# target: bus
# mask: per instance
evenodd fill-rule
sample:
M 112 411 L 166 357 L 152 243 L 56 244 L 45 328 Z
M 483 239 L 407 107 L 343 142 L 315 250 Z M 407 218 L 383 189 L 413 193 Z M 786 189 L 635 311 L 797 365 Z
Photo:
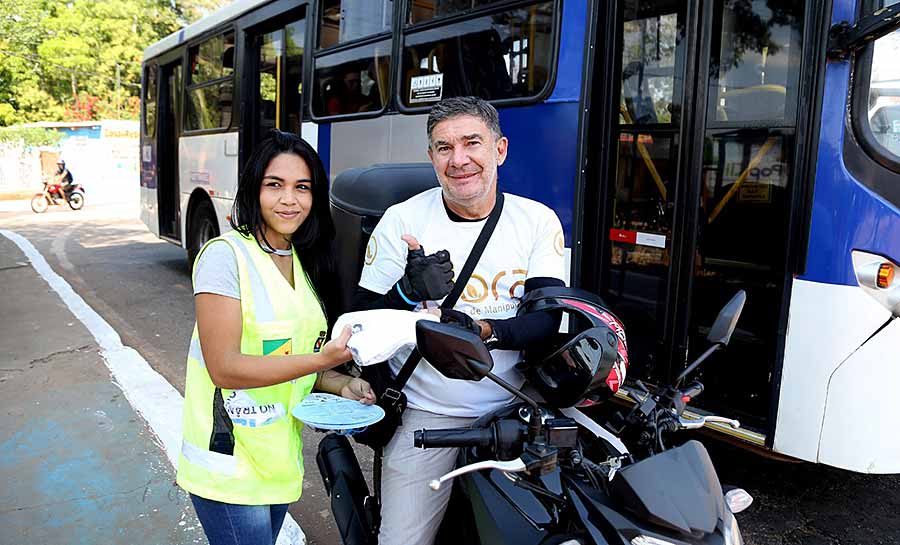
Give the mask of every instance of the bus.
M 543 202 L 555 210 L 563 223 L 570 284 L 598 293 L 627 326 L 632 366 L 628 378 L 652 385 L 674 375 L 706 348 L 703 340 L 720 306 L 741 288 L 749 297 L 729 350 L 702 371 L 707 390 L 697 401 L 696 414 L 716 414 L 739 419 L 740 429 L 710 423 L 709 431 L 765 453 L 869 473 L 900 473 L 900 438 L 891 423 L 898 404 L 889 389 L 900 381 L 900 124 L 900 76 L 895 61 L 900 41 L 900 7 L 883 0 L 240 0 L 147 48 L 143 61 L 141 163 L 141 218 L 158 237 L 183 246 L 191 260 L 205 241 L 226 230 L 239 172 L 255 142 L 271 127 L 300 134 L 319 150 L 332 180 L 353 168 L 427 161 L 425 127 L 429 106 L 444 97 L 474 94 L 495 103 L 511 146 L 499 179 L 500 189 Z M 474 284 L 467 297 L 491 296 Z

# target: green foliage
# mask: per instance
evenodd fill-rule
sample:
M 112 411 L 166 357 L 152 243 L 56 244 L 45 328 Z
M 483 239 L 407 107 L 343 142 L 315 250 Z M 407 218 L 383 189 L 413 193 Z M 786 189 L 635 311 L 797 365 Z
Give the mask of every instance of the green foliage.
M 56 146 L 62 138 L 62 133 L 55 130 L 38 127 L 0 127 L 0 143 L 22 144 L 26 147 Z M 2 119 L 2 108 L 0 108 L 0 119 Z
M 70 0 L 64 3 L 53 0 L 17 0 L 13 2 L 0 2 L 0 126 L 35 121 L 70 121 L 109 118 L 137 119 L 139 112 L 141 65 L 144 48 L 225 4 L 228 0 Z

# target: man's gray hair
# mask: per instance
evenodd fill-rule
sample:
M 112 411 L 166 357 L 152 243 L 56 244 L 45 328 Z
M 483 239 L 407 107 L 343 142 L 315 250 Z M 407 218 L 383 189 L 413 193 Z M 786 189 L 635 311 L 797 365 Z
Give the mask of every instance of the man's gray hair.
M 495 140 L 503 136 L 500 127 L 498 111 L 489 103 L 479 97 L 471 96 L 446 98 L 433 106 L 429 113 L 427 124 L 428 146 L 432 146 L 432 133 L 434 128 L 438 123 L 457 116 L 466 115 L 476 117 L 483 121 L 491 131 Z

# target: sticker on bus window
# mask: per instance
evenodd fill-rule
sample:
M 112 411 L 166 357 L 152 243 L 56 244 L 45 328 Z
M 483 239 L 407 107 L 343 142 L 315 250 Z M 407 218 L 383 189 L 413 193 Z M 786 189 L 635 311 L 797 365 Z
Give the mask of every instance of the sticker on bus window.
M 647 246 L 665 249 L 666 245 L 666 236 L 664 235 L 627 230 L 615 229 L 610 229 L 609 239 L 612 241 L 642 246 Z
M 416 76 L 411 79 L 409 103 L 435 102 L 440 101 L 442 97 L 443 81 L 443 74 L 435 74 L 431 75 Z

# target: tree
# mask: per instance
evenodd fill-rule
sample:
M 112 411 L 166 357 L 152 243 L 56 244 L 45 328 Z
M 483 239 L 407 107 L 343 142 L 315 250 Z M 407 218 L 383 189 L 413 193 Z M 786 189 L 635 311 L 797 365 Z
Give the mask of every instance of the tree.
M 0 3 L 0 104 L 5 105 L 0 111 L 0 126 L 38 120 L 78 120 L 111 117 L 136 119 L 138 115 L 143 51 L 147 46 L 224 4 L 226 0 L 71 0 L 65 3 L 52 0 L 18 0 Z

